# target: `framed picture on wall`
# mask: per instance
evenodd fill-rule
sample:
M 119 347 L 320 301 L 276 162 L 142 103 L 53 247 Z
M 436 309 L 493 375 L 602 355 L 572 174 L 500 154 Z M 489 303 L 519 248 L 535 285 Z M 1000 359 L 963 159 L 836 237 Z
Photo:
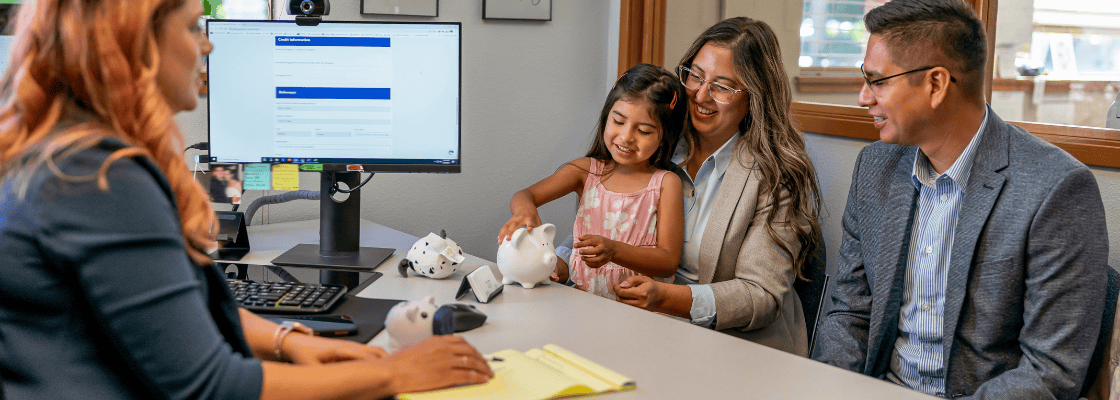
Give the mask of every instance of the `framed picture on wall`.
M 361 14 L 413 15 L 417 16 L 438 17 L 438 0 L 361 0 L 360 9 Z
M 552 17 L 552 0 L 483 0 L 483 19 L 490 19 L 538 20 L 546 21 L 551 21 Z

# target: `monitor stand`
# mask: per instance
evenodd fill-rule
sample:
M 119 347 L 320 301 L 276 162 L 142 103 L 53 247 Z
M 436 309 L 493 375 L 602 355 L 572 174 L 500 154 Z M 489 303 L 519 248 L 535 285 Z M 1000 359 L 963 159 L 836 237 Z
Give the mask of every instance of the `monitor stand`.
M 360 182 L 360 172 L 322 172 L 321 176 L 320 195 L 320 244 L 299 244 L 270 262 L 275 265 L 324 268 L 320 275 L 321 283 L 356 285 L 358 281 L 358 272 L 349 271 L 371 271 L 394 253 L 394 249 L 384 248 L 359 247 L 360 229 L 360 190 L 354 190 L 344 201 L 335 201 L 329 193 L 335 181 L 344 183 L 351 188 L 358 186 Z

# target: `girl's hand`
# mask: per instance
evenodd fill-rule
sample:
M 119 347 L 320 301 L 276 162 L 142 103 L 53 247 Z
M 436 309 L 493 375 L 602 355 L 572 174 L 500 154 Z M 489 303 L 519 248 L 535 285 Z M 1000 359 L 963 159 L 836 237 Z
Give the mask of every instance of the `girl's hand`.
M 386 357 L 387 353 L 381 348 L 338 339 L 332 339 L 302 334 L 288 334 L 283 345 L 283 353 L 292 363 L 302 365 L 315 365 L 354 360 L 373 360 Z
M 450 335 L 440 335 L 431 337 L 419 343 L 396 352 L 386 358 L 392 365 L 394 371 L 392 389 L 394 393 L 406 393 L 432 390 L 456 385 L 484 383 L 492 378 L 494 374 L 481 354 L 461 337 Z
M 578 238 L 578 242 L 574 246 L 579 252 L 582 258 L 589 267 L 594 268 L 600 267 L 612 261 L 616 254 L 619 242 L 597 235 L 585 235 Z
M 503 226 L 498 237 L 498 244 L 511 239 L 512 233 L 524 225 L 530 233 L 533 228 L 542 225 L 542 223 L 535 209 L 531 212 L 520 212 L 513 215 Z
M 653 280 L 647 276 L 632 276 L 613 287 L 618 301 L 636 307 L 652 311 L 658 311 L 663 297 L 662 283 Z

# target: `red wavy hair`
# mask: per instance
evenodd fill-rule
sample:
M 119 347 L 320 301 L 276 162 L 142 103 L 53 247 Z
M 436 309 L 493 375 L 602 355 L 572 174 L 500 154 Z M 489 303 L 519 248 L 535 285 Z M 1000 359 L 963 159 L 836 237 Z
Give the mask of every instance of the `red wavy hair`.
M 214 214 L 205 191 L 192 177 L 182 155 L 183 139 L 173 120 L 173 113 L 155 82 L 159 64 L 158 31 L 169 15 L 190 0 L 38 0 L 24 4 L 16 22 L 16 38 L 13 44 L 11 62 L 0 84 L 0 164 L 9 179 L 18 171 L 33 171 L 45 165 L 61 178 L 69 180 L 95 179 L 102 190 L 108 190 L 107 170 L 114 161 L 129 157 L 148 157 L 159 167 L 168 180 L 175 197 L 188 254 L 198 265 L 210 265 L 204 249 L 213 243 Z M 56 166 L 54 160 L 92 146 L 109 136 L 123 141 L 128 147 L 114 152 L 101 166 L 95 177 L 67 177 Z M 57 130 L 59 123 L 72 123 L 65 116 L 73 112 L 90 114 L 96 120 Z

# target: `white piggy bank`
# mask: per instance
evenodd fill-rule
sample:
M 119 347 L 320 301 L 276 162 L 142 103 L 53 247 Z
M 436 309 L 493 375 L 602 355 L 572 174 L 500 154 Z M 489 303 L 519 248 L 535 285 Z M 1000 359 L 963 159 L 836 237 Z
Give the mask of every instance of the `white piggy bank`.
M 407 271 L 411 270 L 420 275 L 436 279 L 443 279 L 453 274 L 465 259 L 465 255 L 459 246 L 441 230 L 440 234 L 431 233 L 425 237 L 418 240 L 410 249 L 398 265 L 398 271 L 402 276 L 407 277 Z
M 402 302 L 392 307 L 386 317 L 385 328 L 389 335 L 390 341 L 390 351 L 396 351 L 415 344 L 434 335 L 433 323 L 437 309 L 432 296 L 428 296 L 419 301 Z
M 513 233 L 510 240 L 504 241 L 499 247 L 497 255 L 497 265 L 503 277 L 502 284 L 518 283 L 527 288 L 532 288 L 539 284 L 546 284 L 550 282 L 549 278 L 555 267 L 556 257 L 553 242 L 555 234 L 555 226 L 551 224 L 543 224 L 529 232 L 525 227 L 520 228 Z

